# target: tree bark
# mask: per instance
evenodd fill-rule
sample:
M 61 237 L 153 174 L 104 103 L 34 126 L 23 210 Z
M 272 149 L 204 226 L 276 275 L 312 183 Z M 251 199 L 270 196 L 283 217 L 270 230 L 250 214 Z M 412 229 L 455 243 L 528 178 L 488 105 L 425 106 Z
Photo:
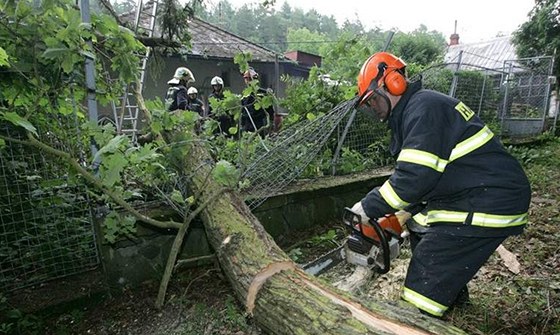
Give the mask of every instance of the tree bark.
M 239 300 L 245 304 L 248 313 L 265 332 L 272 334 L 321 334 L 465 334 L 462 330 L 430 317 L 421 314 L 412 309 L 401 308 L 387 303 L 367 302 L 360 302 L 350 295 L 300 270 L 277 245 L 243 201 L 236 193 L 229 191 L 209 202 L 208 206 L 202 210 L 201 215 L 210 243 L 216 251 L 220 265 Z M 206 177 L 212 168 L 208 163 L 211 159 L 201 144 L 190 146 L 187 172 L 193 176 L 191 187 L 201 194 L 197 202 L 202 203 L 211 196 L 213 191 L 221 187 Z

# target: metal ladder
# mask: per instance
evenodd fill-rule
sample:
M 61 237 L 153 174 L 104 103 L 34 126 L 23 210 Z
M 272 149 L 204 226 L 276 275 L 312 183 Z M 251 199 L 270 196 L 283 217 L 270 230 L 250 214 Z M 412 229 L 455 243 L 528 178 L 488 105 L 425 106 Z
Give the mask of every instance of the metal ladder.
M 151 52 L 151 48 L 147 46 L 145 54 L 141 58 L 139 69 L 140 73 L 138 83 L 130 83 L 124 87 L 124 95 L 116 102 L 112 103 L 114 118 L 118 135 L 125 134 L 131 136 L 131 142 L 137 144 L 138 128 L 138 122 L 140 111 L 135 93 L 135 91 L 142 92 L 146 73 L 147 63 Z M 156 23 L 156 16 L 159 2 L 156 0 L 149 0 L 145 2 L 142 0 L 138 0 L 134 25 L 134 31 L 137 36 L 139 32 L 146 33 L 149 38 L 153 37 Z M 148 26 L 141 25 L 147 21 L 143 21 L 148 19 Z

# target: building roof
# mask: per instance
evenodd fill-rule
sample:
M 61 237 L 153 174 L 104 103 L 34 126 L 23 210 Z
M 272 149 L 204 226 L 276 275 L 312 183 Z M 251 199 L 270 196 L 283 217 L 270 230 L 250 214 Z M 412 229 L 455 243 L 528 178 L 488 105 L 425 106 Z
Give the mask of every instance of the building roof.
M 505 61 L 514 61 L 518 59 L 515 51 L 515 47 L 511 41 L 511 36 L 505 36 L 496 38 L 483 42 L 464 44 L 458 44 L 449 46 L 444 58 L 446 63 L 456 63 L 460 61 L 461 64 L 466 66 L 470 65 L 474 68 L 483 68 L 495 70 L 503 70 Z
M 251 53 L 252 57 L 252 61 L 261 62 L 275 62 L 277 56 L 280 61 L 286 59 L 282 55 L 222 29 L 198 18 L 193 18 L 188 19 L 188 30 L 191 36 L 191 48 L 186 54 L 208 58 L 222 58 L 233 59 L 235 55 L 241 52 Z M 122 21 L 128 23 L 135 22 L 136 10 L 120 15 Z M 150 15 L 141 15 L 139 26 L 145 30 L 149 30 Z M 143 8 L 143 13 L 147 13 L 151 11 L 153 7 L 153 1 L 148 1 Z M 156 25 L 154 32 L 154 37 L 161 37 L 161 29 Z
M 252 55 L 252 61 L 274 62 L 278 56 L 280 61 L 285 58 L 282 55 L 275 52 L 222 29 L 209 23 L 197 18 L 193 18 L 189 20 L 189 32 L 192 38 L 191 42 L 192 48 L 188 53 L 195 55 L 206 57 L 229 58 L 233 59 L 235 55 L 241 52 L 250 52 Z

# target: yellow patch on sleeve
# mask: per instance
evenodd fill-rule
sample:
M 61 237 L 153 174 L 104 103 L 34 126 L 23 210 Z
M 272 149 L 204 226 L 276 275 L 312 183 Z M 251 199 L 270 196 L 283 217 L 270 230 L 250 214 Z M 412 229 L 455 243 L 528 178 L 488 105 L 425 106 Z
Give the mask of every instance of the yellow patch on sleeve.
M 455 108 L 461 115 L 466 121 L 470 120 L 474 115 L 475 114 L 467 105 L 462 102 L 459 102 L 455 107 Z

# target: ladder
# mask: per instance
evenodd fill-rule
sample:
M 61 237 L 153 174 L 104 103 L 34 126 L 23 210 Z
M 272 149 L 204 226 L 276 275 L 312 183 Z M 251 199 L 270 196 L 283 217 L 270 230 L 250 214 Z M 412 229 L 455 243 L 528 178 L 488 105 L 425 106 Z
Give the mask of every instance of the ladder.
M 145 79 L 147 63 L 151 52 L 151 48 L 147 47 L 144 55 L 141 56 L 139 68 L 139 79 L 138 83 L 130 83 L 124 87 L 124 94 L 117 102 L 113 102 L 112 106 L 117 132 L 120 135 L 124 134 L 129 135 L 133 144 L 137 144 L 138 128 L 138 123 L 140 111 L 135 92 L 142 92 Z M 136 35 L 140 34 L 144 34 L 151 38 L 153 37 L 156 23 L 156 16 L 159 2 L 156 0 L 149 0 L 144 3 L 144 0 L 138 0 L 137 3 L 134 25 L 134 31 Z

